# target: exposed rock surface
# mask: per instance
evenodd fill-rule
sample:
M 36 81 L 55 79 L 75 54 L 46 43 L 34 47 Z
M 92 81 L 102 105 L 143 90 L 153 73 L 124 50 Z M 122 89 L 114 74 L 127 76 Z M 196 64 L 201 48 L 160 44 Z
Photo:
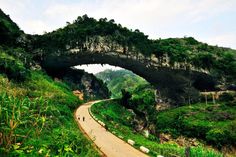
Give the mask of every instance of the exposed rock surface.
M 63 80 L 64 81 L 71 87 L 74 92 L 73 93 L 79 97 L 79 98 L 84 100 L 88 100 L 105 99 L 110 97 L 110 92 L 106 86 L 102 81 L 98 79 L 92 74 L 90 74 L 86 72 L 83 70 L 81 70 L 73 68 L 69 68 L 59 71 L 48 71 L 49 74 L 53 76 Z
M 180 146 L 186 146 L 184 147 L 193 146 L 198 146 L 200 145 L 199 140 L 198 142 L 196 138 L 187 138 L 183 136 L 180 136 L 177 138 L 176 139 L 172 138 L 170 134 L 166 134 L 162 133 L 160 135 L 159 133 L 159 138 L 161 143 L 167 143 L 165 142 L 175 143 L 179 145 Z

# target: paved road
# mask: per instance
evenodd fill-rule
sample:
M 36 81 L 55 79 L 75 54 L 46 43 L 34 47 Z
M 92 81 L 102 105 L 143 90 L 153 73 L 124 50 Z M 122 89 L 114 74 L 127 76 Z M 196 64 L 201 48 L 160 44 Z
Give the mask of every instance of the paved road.
M 123 141 L 111 133 L 107 131 L 92 118 L 89 113 L 88 110 L 91 106 L 93 104 L 99 101 L 94 101 L 96 102 L 89 102 L 81 106 L 76 110 L 75 115 L 79 124 L 82 128 L 87 134 L 94 142 L 107 157 L 147 157 L 147 155 L 139 151 Z M 85 121 L 83 121 L 83 117 L 85 117 Z M 78 120 L 78 117 L 80 117 L 80 120 Z

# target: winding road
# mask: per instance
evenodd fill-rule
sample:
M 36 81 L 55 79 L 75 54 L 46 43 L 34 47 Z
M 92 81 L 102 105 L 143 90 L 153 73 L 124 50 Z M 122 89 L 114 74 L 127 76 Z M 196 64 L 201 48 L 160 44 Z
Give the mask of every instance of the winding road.
M 89 102 L 80 106 L 80 107 L 76 109 L 75 114 L 76 121 L 77 121 L 80 127 L 90 139 L 92 139 L 95 144 L 101 151 L 104 155 L 104 156 L 111 157 L 147 157 L 147 155 L 136 149 L 111 133 L 105 130 L 105 128 L 103 127 L 93 119 L 89 113 L 89 108 L 95 103 L 100 102 L 98 101 L 92 101 L 94 102 Z M 83 122 L 83 117 L 85 118 Z

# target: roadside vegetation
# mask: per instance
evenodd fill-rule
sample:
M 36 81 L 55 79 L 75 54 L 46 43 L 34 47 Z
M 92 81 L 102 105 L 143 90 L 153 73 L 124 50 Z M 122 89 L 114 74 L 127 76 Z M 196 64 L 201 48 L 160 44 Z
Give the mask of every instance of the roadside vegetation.
M 134 147 L 138 148 L 138 150 L 140 146 L 144 146 L 152 151 L 148 154 L 151 156 L 162 155 L 167 157 L 176 156 L 185 156 L 185 147 L 178 146 L 177 144 L 172 141 L 165 143 L 160 143 L 160 142 L 159 138 L 154 135 L 149 135 L 149 137 L 145 137 L 143 133 L 141 133 L 134 131 L 132 123 L 133 123 L 133 118 L 134 114 L 123 106 L 122 106 L 118 100 L 115 100 L 111 101 L 106 101 L 98 103 L 93 105 L 91 109 L 92 113 L 100 120 L 104 122 L 109 131 L 114 133 L 116 136 L 121 137 L 126 141 L 129 139 L 131 139 L 135 141 L 135 143 Z M 190 151 L 191 157 L 219 157 L 223 156 L 222 154 L 214 150 L 209 148 L 205 148 L 203 144 L 200 145 L 196 147 L 191 147 Z
M 83 135 L 79 130 L 76 123 L 73 119 L 73 111 L 78 105 L 82 103 L 71 91 L 70 87 L 60 81 L 55 81 L 41 70 L 33 70 L 27 66 L 22 59 L 16 57 L 11 53 L 24 53 L 22 49 L 9 49 L 5 47 L 0 49 L 0 125 L 0 152 L 1 156 L 82 156 L 80 157 L 89 156 L 87 157 L 99 156 L 97 152 L 92 148 L 91 144 Z

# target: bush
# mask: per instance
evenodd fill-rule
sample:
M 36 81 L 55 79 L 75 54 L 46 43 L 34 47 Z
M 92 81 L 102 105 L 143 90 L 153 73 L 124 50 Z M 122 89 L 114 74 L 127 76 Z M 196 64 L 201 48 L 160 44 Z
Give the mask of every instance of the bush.
M 228 93 L 222 93 L 224 94 L 220 95 L 219 99 L 220 101 L 224 101 L 228 102 L 229 101 L 233 101 L 234 100 L 234 96 L 232 94 Z
M 234 115 L 228 112 L 220 111 L 222 112 L 214 112 L 213 110 L 211 115 L 210 113 L 207 117 L 208 120 L 213 121 L 220 121 L 233 120 L 234 119 Z
M 230 133 L 226 130 L 221 129 L 217 128 L 213 128 L 215 129 L 211 129 L 208 133 L 207 131 L 206 138 L 206 140 L 210 143 L 214 145 L 219 149 L 224 145 L 229 144 L 230 144 L 230 138 L 231 140 Z
M 6 74 L 9 79 L 12 79 L 16 81 L 23 81 L 30 75 L 29 70 L 25 68 L 24 64 L 19 60 L 3 52 L 1 52 L 0 57 L 0 73 L 2 73 Z
M 236 106 L 236 100 L 234 101 L 226 102 L 225 105 L 229 107 L 231 107 Z

